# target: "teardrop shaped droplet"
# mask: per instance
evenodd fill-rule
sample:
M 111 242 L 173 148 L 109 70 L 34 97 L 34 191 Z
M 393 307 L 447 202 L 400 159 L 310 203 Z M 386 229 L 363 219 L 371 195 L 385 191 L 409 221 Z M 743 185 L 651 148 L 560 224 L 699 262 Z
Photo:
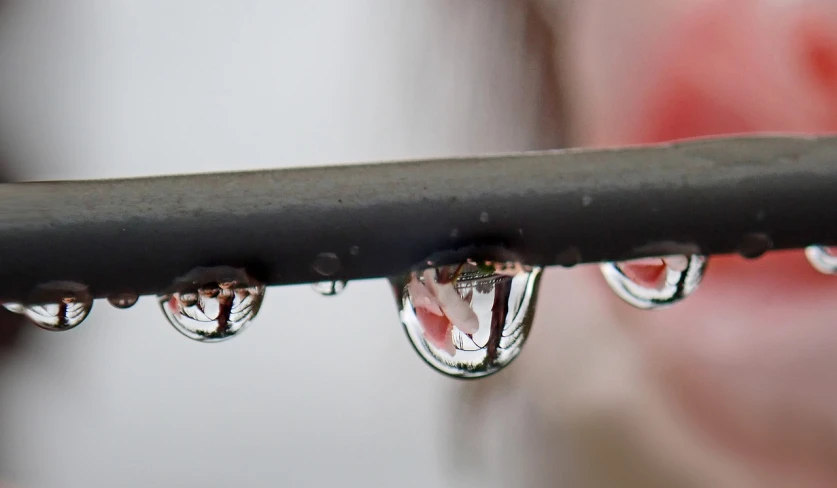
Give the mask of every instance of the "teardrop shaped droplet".
M 818 271 L 824 274 L 837 274 L 837 249 L 832 247 L 822 246 L 810 246 L 805 249 L 806 257 L 810 264 Z
M 623 262 L 610 262 L 601 264 L 601 270 L 606 281 L 616 294 L 626 302 L 640 309 L 663 309 L 681 300 L 695 291 L 704 276 L 708 260 L 703 255 L 692 255 L 690 256 L 669 256 L 661 258 L 651 258 L 634 260 Z
M 247 324 L 256 316 L 264 298 L 265 287 L 248 276 L 244 271 L 226 267 L 199 268 L 180 280 L 176 291 L 160 297 L 161 307 L 167 319 L 178 332 L 191 339 L 202 342 L 218 342 L 229 338 L 241 332 Z
M 402 322 L 409 339 L 421 358 L 438 371 L 457 378 L 481 378 L 496 372 L 511 363 L 519 354 L 529 334 L 533 320 L 541 269 L 512 263 L 479 262 L 469 261 L 460 265 L 433 267 L 392 280 Z
M 312 288 L 318 293 L 324 296 L 333 296 L 338 294 L 344 290 L 348 282 L 337 280 L 339 281 L 325 281 L 314 283 L 312 284 Z
M 65 331 L 75 327 L 85 320 L 92 308 L 93 299 L 86 286 L 77 282 L 55 281 L 38 286 L 31 294 L 31 300 L 25 305 L 18 303 L 7 303 L 3 305 L 7 310 L 24 315 L 37 326 L 43 329 L 51 331 Z
M 137 293 L 127 292 L 108 297 L 107 300 L 113 307 L 120 309 L 126 309 L 131 307 L 137 303 L 139 297 Z

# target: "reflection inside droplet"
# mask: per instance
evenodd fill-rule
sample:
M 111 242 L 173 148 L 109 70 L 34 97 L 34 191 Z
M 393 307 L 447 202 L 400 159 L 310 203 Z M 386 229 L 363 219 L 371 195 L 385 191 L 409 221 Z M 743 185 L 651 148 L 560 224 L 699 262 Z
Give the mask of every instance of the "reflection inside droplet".
M 3 303 L 3 307 L 10 312 L 18 314 L 24 314 L 25 308 L 21 303 L 11 302 L 6 302 L 8 303 Z
M 805 249 L 806 257 L 810 264 L 818 271 L 825 274 L 837 274 L 837 248 L 824 246 L 810 246 Z
M 177 331 L 194 340 L 204 342 L 217 342 L 228 338 L 240 332 L 250 320 L 255 317 L 261 305 L 265 292 L 264 286 L 252 279 L 242 270 L 225 267 L 201 268 L 194 271 L 179 281 L 176 287 L 179 291 L 160 297 L 161 308 L 169 321 Z
M 704 276 L 707 263 L 706 257 L 701 255 L 684 256 L 680 255 L 660 258 L 650 258 L 633 260 L 619 263 L 615 262 L 602 263 L 601 269 L 606 281 L 616 294 L 627 303 L 642 309 L 661 309 L 673 304 L 694 292 Z
M 135 293 L 127 292 L 107 297 L 109 304 L 116 308 L 122 309 L 126 309 L 131 307 L 137 303 L 139 296 Z
M 325 281 L 314 283 L 312 284 L 312 288 L 318 293 L 324 296 L 332 296 L 336 295 L 341 292 L 345 289 L 347 282 L 338 280 L 336 281 Z
M 393 280 L 401 319 L 408 337 L 421 357 L 437 371 L 459 378 L 480 378 L 499 371 L 518 356 L 531 328 L 541 270 L 514 263 L 475 262 L 469 261 L 460 265 L 432 267 Z
M 71 329 L 82 323 L 92 309 L 93 299 L 86 286 L 75 282 L 55 281 L 38 286 L 31 294 L 31 301 L 26 305 L 15 303 L 5 303 L 4 307 L 11 312 L 23 314 L 37 326 L 49 331 L 63 331 Z

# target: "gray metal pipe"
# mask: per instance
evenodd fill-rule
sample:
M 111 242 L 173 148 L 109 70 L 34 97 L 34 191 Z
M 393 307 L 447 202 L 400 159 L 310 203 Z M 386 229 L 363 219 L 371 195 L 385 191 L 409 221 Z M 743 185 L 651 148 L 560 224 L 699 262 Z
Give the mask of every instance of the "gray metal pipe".
M 531 265 L 567 265 L 681 252 L 712 254 L 741 253 L 752 257 L 771 249 L 798 248 L 814 243 L 837 244 L 837 138 L 752 137 L 736 139 L 713 139 L 658 146 L 612 150 L 566 150 L 488 157 L 115 180 L 0 184 L 0 300 L 23 300 L 36 285 L 57 279 L 86 283 L 95 297 L 131 290 L 142 294 L 158 293 L 194 267 L 222 265 L 242 267 L 268 285 L 314 282 L 329 279 L 352 280 L 396 275 L 433 255 L 452 261 L 486 245 L 503 247 Z M 465 249 L 457 256 L 444 252 Z

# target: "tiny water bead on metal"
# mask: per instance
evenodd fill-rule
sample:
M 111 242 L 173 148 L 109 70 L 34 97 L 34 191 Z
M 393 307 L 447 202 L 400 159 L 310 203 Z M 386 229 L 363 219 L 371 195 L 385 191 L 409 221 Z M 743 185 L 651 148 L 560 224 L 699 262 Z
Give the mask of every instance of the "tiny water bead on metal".
M 338 294 L 344 290 L 347 284 L 347 281 L 325 281 L 314 283 L 312 284 L 312 288 L 321 295 L 326 296 L 334 296 Z
M 810 246 L 805 249 L 805 255 L 810 264 L 819 272 L 830 275 L 837 274 L 837 248 L 824 246 Z
M 519 354 L 529 334 L 533 320 L 541 269 L 513 263 L 469 261 L 459 265 L 432 267 L 393 280 L 401 320 L 409 339 L 421 358 L 438 371 L 457 378 L 479 378 L 495 373 L 512 362 Z
M 107 297 L 109 304 L 116 308 L 121 309 L 126 309 L 131 307 L 137 303 L 139 296 L 135 293 L 123 293 Z
M 63 331 L 71 329 L 83 322 L 92 308 L 93 299 L 86 286 L 80 283 L 63 281 L 55 281 L 38 286 L 31 294 L 31 299 L 28 304 L 10 303 L 2 304 L 7 310 L 24 315 L 37 326 L 46 330 L 55 331 Z
M 695 291 L 704 276 L 708 260 L 703 255 L 693 255 L 689 256 L 672 256 L 634 260 L 619 263 L 611 262 L 601 264 L 601 270 L 607 283 L 622 300 L 640 309 L 663 309 L 683 299 Z
M 202 342 L 217 342 L 227 339 L 240 332 L 257 314 L 265 295 L 265 287 L 248 276 L 244 270 L 225 267 L 216 268 L 199 268 L 177 282 L 176 291 L 160 297 L 161 307 L 167 319 L 178 332 L 191 339 Z

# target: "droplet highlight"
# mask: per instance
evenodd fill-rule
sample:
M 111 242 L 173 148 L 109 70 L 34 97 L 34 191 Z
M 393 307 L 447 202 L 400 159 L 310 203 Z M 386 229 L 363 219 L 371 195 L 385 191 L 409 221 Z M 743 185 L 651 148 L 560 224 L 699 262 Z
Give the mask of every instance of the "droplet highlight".
M 510 262 L 469 261 L 458 265 L 431 267 L 392 280 L 402 323 L 409 339 L 421 358 L 437 371 L 453 377 L 469 379 L 485 377 L 500 370 L 512 362 L 519 354 L 530 332 L 533 320 L 541 269 Z
M 837 274 L 837 248 L 825 246 L 810 246 L 805 249 L 805 255 L 810 264 L 819 272 L 830 275 Z
M 244 330 L 245 326 L 257 315 L 265 294 L 265 287 L 247 275 L 243 270 L 224 267 L 216 268 L 200 268 L 177 282 L 175 291 L 160 297 L 160 304 L 165 316 L 174 328 L 186 337 L 201 342 L 217 342 L 228 339 Z
M 318 293 L 324 296 L 333 296 L 338 294 L 344 290 L 347 284 L 345 281 L 335 280 L 337 281 L 325 281 L 319 282 L 312 284 L 312 288 Z
M 43 329 L 51 331 L 64 331 L 69 330 L 77 326 L 85 320 L 93 306 L 93 299 L 86 286 L 77 282 L 55 281 L 38 286 L 31 294 L 31 299 L 27 304 L 13 303 L 5 303 L 3 307 L 12 312 L 24 315 L 37 326 Z
M 121 309 L 127 309 L 131 307 L 137 303 L 139 297 L 138 294 L 134 293 L 127 292 L 111 296 L 107 298 L 108 303 L 116 308 Z
M 20 303 L 12 302 L 3 303 L 3 306 L 7 311 L 18 314 L 23 314 L 26 308 Z
M 657 257 L 620 262 L 610 262 L 601 264 L 601 270 L 606 281 L 616 295 L 629 304 L 641 309 L 664 309 L 687 297 L 697 289 L 705 273 L 708 260 L 702 255 Z

